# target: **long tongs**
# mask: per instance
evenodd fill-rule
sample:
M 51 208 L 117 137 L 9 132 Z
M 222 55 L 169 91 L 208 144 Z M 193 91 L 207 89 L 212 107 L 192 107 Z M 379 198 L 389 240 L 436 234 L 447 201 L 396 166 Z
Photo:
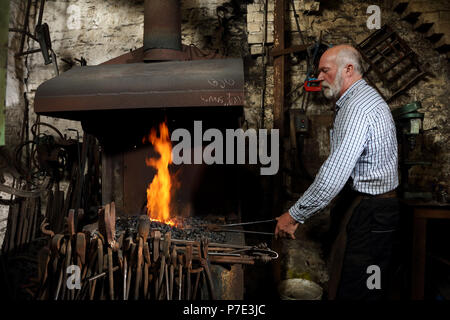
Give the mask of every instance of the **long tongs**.
M 236 223 L 220 225 L 214 224 L 209 225 L 206 227 L 212 231 L 223 232 L 229 232 L 248 233 L 255 234 L 270 235 L 274 235 L 274 233 L 255 231 L 246 230 L 238 229 L 229 229 L 232 227 L 241 227 L 239 226 L 258 224 L 272 222 L 278 221 L 275 219 L 270 219 L 268 220 L 264 220 L 248 222 Z

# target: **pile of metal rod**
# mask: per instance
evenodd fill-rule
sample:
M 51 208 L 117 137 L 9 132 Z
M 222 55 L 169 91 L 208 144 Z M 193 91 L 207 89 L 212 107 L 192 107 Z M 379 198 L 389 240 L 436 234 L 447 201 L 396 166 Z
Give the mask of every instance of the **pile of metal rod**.
M 70 208 L 76 208 L 78 213 L 75 217 L 75 225 L 85 212 L 80 212 L 81 208 L 89 208 L 89 206 L 94 206 L 100 203 L 100 192 L 101 186 L 99 185 L 100 169 L 100 163 L 99 152 L 97 142 L 93 136 L 85 133 L 83 137 L 83 142 L 81 146 L 81 150 L 78 150 L 78 161 L 75 161 L 71 169 L 71 174 L 66 194 L 61 188 L 59 182 L 55 183 L 54 191 L 49 189 L 45 217 L 51 229 L 56 233 L 62 232 L 64 228 L 64 216 L 68 213 Z
M 253 264 L 257 261 L 267 262 L 278 257 L 276 253 L 263 245 L 255 247 L 213 243 L 208 243 L 207 239 L 195 241 L 172 239 L 170 232 L 163 234 L 158 230 L 151 230 L 149 218 L 145 215 L 139 217 L 138 230 L 136 234 L 122 233 L 118 236 L 115 232 L 115 205 L 111 203 L 100 210 L 98 230 L 91 232 L 75 232 L 73 221 L 73 209 L 67 218 L 68 222 L 67 232 L 52 235 L 51 231 L 43 229 L 50 237 L 48 247 L 39 259 L 39 287 L 34 298 L 41 300 L 136 300 L 140 299 L 157 300 L 191 300 L 200 299 L 200 291 L 205 292 L 210 299 L 216 299 L 210 264 Z M 77 273 L 68 273 L 69 267 L 74 265 L 78 266 L 79 274 L 79 288 L 76 287 Z
M 2 248 L 2 252 L 5 253 L 19 251 L 27 244 L 32 241 L 35 240 L 38 235 L 38 230 L 41 221 L 40 209 L 41 199 L 38 197 L 29 197 L 27 198 L 18 198 L 10 205 L 6 232 Z

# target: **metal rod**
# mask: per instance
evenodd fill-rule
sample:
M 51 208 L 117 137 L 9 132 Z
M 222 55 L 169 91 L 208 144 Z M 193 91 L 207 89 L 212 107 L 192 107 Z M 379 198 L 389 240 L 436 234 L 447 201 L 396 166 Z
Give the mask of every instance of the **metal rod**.
M 41 0 L 40 5 L 39 12 L 38 21 L 37 25 L 41 25 L 42 23 L 43 11 L 44 13 L 45 0 Z
M 9 28 L 8 30 L 11 32 L 16 32 L 20 33 L 24 35 L 26 35 L 31 38 L 37 42 L 39 42 L 37 38 L 29 32 L 28 31 L 17 28 Z M 21 52 L 22 54 L 22 51 L 20 51 L 19 56 Z M 40 49 L 39 50 L 40 52 Z
M 88 282 L 90 282 L 97 279 L 104 277 L 109 273 L 107 272 L 103 272 L 99 274 L 98 274 L 87 279 Z M 119 266 L 116 266 L 112 268 L 113 273 L 114 272 L 118 270 L 119 268 Z
M 209 253 L 208 251 L 208 256 L 232 256 L 239 257 L 242 255 L 235 253 L 227 253 L 213 252 Z
M 243 230 L 224 229 L 223 229 L 218 229 L 213 231 L 224 232 L 229 232 L 246 233 L 254 234 L 269 235 L 274 235 L 274 233 L 264 232 L 253 231 Z
M 24 17 L 23 30 L 26 31 L 28 30 L 29 19 L 29 15 L 32 2 L 31 0 L 28 0 L 26 10 L 25 16 Z M 21 53 L 23 52 L 25 41 L 25 34 L 22 34 L 20 46 L 19 51 Z
M 299 16 L 296 11 L 294 2 L 295 1 L 291 0 L 290 3 L 292 6 L 293 11 L 298 33 L 299 33 L 302 44 L 305 45 L 304 37 L 303 36 L 298 19 Z M 306 50 L 306 54 L 308 59 L 308 70 L 310 66 L 312 62 L 311 63 L 311 59 L 308 50 Z
M 221 225 L 218 227 L 225 227 L 238 226 L 247 225 L 263 223 L 274 222 L 278 221 L 275 219 L 271 219 L 269 220 L 265 220 L 249 222 L 237 223 Z

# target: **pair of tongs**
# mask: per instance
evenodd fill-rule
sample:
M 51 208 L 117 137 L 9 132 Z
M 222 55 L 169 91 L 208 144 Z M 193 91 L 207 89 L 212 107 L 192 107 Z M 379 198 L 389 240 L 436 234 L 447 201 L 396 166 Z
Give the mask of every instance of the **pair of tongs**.
M 274 222 L 278 220 L 274 219 L 271 219 L 269 220 L 265 220 L 248 222 L 236 223 L 220 225 L 214 224 L 208 225 L 207 228 L 212 231 L 221 232 L 230 232 L 247 233 L 254 234 L 269 235 L 273 236 L 275 234 L 274 233 L 255 231 L 246 230 L 238 229 L 229 229 L 232 227 L 237 227 L 256 224 Z

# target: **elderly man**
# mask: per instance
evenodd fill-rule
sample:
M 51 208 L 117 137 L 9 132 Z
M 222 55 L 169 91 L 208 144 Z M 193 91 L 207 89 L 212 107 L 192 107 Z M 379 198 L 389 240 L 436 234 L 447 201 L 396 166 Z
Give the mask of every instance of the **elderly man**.
M 294 234 L 299 224 L 307 223 L 307 219 L 320 210 L 324 208 L 340 193 L 336 206 L 331 211 L 332 228 L 337 223 L 336 235 L 330 259 L 331 268 L 328 295 L 329 299 L 376 299 L 385 298 L 391 264 L 395 231 L 398 223 L 399 204 L 395 196 L 395 190 L 398 185 L 398 157 L 395 125 L 389 107 L 379 94 L 362 79 L 361 59 L 357 49 L 347 45 L 340 45 L 328 49 L 320 58 L 318 79 L 322 81 L 323 92 L 326 98 L 335 102 L 335 115 L 333 127 L 330 133 L 331 143 L 331 153 L 320 169 L 314 181 L 300 199 L 285 213 L 277 218 L 276 237 L 285 237 L 295 239 Z

